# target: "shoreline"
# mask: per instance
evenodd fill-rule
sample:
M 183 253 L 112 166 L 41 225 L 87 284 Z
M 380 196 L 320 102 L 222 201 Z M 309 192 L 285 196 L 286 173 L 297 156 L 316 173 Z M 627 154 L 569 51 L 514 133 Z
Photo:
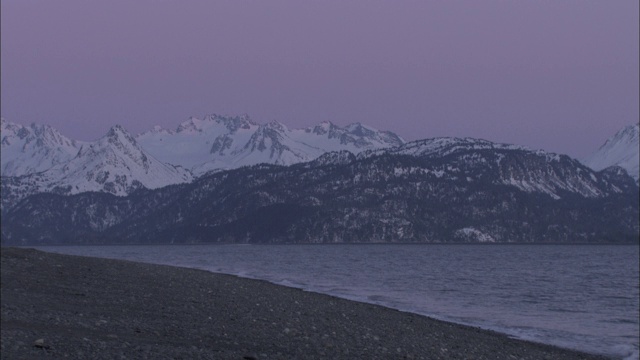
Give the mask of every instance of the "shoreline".
M 365 245 L 378 246 L 391 245 L 428 246 L 448 246 L 452 245 L 477 246 L 499 246 L 503 245 L 512 246 L 575 246 L 640 246 L 640 237 L 638 241 L 628 242 L 353 242 L 331 243 L 268 243 L 214 242 L 190 243 L 165 243 L 161 242 L 155 243 L 102 243 L 88 244 L 84 243 L 78 244 L 30 244 L 26 245 L 12 244 L 2 245 L 2 247 L 9 247 L 26 249 L 44 247 L 66 247 L 99 246 L 204 246 L 308 246 L 338 246 Z
M 155 358 L 244 359 L 349 359 L 360 358 L 383 359 L 607 359 L 602 356 L 516 339 L 501 333 L 435 319 L 417 314 L 280 285 L 265 281 L 193 269 L 109 259 L 56 254 L 31 249 L 2 247 L 2 358 L 64 357 L 77 358 Z

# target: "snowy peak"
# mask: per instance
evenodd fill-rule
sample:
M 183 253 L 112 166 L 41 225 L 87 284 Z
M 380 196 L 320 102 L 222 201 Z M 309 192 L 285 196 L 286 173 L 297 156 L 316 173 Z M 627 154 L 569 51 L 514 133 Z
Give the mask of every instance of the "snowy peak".
M 106 136 L 98 141 L 99 146 L 106 149 L 107 148 L 112 147 L 113 151 L 118 151 L 120 157 L 126 157 L 137 163 L 139 165 L 148 168 L 148 158 L 144 152 L 137 143 L 134 137 L 129 134 L 121 125 L 116 125 L 110 129 Z
M 176 133 L 189 133 L 193 134 L 198 133 L 204 133 L 208 131 L 212 128 L 224 128 L 231 133 L 235 133 L 239 129 L 248 129 L 254 126 L 258 126 L 247 115 L 237 116 L 226 116 L 215 114 L 207 115 L 202 119 L 191 117 L 186 121 L 180 124 L 176 129 Z
M 365 126 L 358 122 L 347 125 L 345 129 L 346 129 L 349 133 L 358 137 L 373 137 L 377 131 L 375 129 Z
M 229 159 L 237 157 L 259 126 L 246 116 L 224 116 L 213 114 L 200 119 L 193 117 L 179 125 L 175 132 L 160 129 L 156 129 L 137 135 L 136 140 L 144 149 L 161 161 L 193 170 L 200 174 L 212 170 L 233 167 Z
M 414 141 L 390 149 L 374 150 L 363 153 L 363 156 L 369 156 L 383 153 L 398 154 L 425 157 L 441 157 L 458 152 L 463 151 L 494 150 L 528 150 L 527 148 L 520 146 L 508 144 L 494 143 L 486 140 L 470 138 L 441 137 Z
M 127 198 L 81 194 L 77 196 L 32 196 L 3 209 L 3 229 L 6 241 L 13 243 L 36 240 L 85 243 L 89 240 L 123 243 L 137 242 L 192 243 L 228 242 L 251 243 L 424 242 L 638 242 L 638 188 L 624 170 L 613 166 L 597 173 L 567 156 L 522 149 L 470 139 L 436 139 L 429 142 L 417 142 L 406 148 L 423 149 L 410 154 L 386 152 L 359 158 L 346 151 L 327 153 L 313 161 L 286 167 L 264 164 L 228 171 L 213 172 L 188 185 L 139 192 Z M 431 151 L 435 143 L 448 152 L 443 158 Z M 3 180 L 2 185 L 4 203 L 7 185 Z
M 192 133 L 202 132 L 203 128 L 203 124 L 202 121 L 192 117 L 190 119 L 180 124 L 176 130 L 177 133 L 189 132 Z
M 148 154 L 138 145 L 136 141 L 122 126 L 116 125 L 110 129 L 106 135 L 95 142 L 83 144 L 78 151 L 75 157 L 66 162 L 58 164 L 41 173 L 27 175 L 19 178 L 17 182 L 13 183 L 14 187 L 23 189 L 22 194 L 26 196 L 32 193 L 45 192 L 52 192 L 64 194 L 74 194 L 91 191 L 96 192 L 105 192 L 121 196 L 126 195 L 139 188 L 153 189 L 173 184 L 187 182 L 192 180 L 191 174 L 186 170 L 162 163 Z
M 265 125 L 260 125 L 251 137 L 249 141 L 245 144 L 244 148 L 251 152 L 257 151 L 262 152 L 266 150 L 270 150 L 271 154 L 269 158 L 273 158 L 274 153 L 277 152 L 281 153 L 285 148 L 289 149 L 284 145 L 282 143 L 284 139 L 284 134 L 288 129 L 278 124 L 269 123 Z
M 638 181 L 640 177 L 640 170 L 639 166 L 640 160 L 640 143 L 639 139 L 640 127 L 640 123 L 629 125 L 623 128 L 610 138 L 596 151 L 588 157 L 583 160 L 583 163 L 597 171 L 604 169 L 611 166 L 619 166 L 627 171 L 629 175 Z
M 109 139 L 109 141 L 114 143 L 123 141 L 126 142 L 135 143 L 135 140 L 121 125 L 117 124 L 110 129 L 105 137 Z
M 75 156 L 79 148 L 83 143 L 66 138 L 55 129 L 49 126 L 32 124 L 27 126 L 11 123 L 2 118 L 0 127 L 2 156 L 1 161 L 1 176 L 19 176 L 44 171 L 54 166 L 68 161 Z
M 149 134 L 154 135 L 152 134 L 167 135 L 171 135 L 175 133 L 173 130 L 170 130 L 162 128 L 160 125 L 155 125 L 152 129 L 148 131 L 138 135 L 137 137 L 141 136 L 145 134 Z
M 340 147 L 329 151 L 349 150 L 356 153 L 362 151 L 372 149 L 378 149 L 399 146 L 405 143 L 403 139 L 394 133 L 387 131 L 380 131 L 374 128 L 358 123 L 352 123 L 342 128 L 328 121 L 324 121 L 316 126 L 304 129 L 304 133 L 316 135 L 320 138 L 325 138 L 330 140 L 334 140 L 339 143 Z
M 312 133 L 318 135 L 323 135 L 329 132 L 329 131 L 337 129 L 337 126 L 332 123 L 329 121 L 324 121 L 319 124 L 313 127 L 311 127 L 304 130 L 308 133 Z
M 632 145 L 637 144 L 639 139 L 640 123 L 636 123 L 638 124 L 630 125 L 626 126 L 613 136 L 613 138 L 607 140 L 603 146 L 604 147 L 612 144 L 619 143 L 623 144 Z
M 83 147 L 74 161 L 79 158 L 83 158 L 100 161 L 104 161 L 113 166 L 122 166 L 131 168 L 130 165 L 134 165 L 138 168 L 148 172 L 151 165 L 151 160 L 144 151 L 137 143 L 135 139 L 120 125 L 114 125 L 105 136 L 87 147 Z
M 248 115 L 237 116 L 233 117 L 216 115 L 210 115 L 204 119 L 212 121 L 222 124 L 232 133 L 236 133 L 239 129 L 248 130 L 258 125 L 250 119 Z
M 181 124 L 176 131 L 172 133 L 158 129 L 138 135 L 137 139 L 143 148 L 162 161 L 190 169 L 195 174 L 200 175 L 213 170 L 230 169 L 263 163 L 286 165 L 313 160 L 327 152 L 346 150 L 355 154 L 365 150 L 387 148 L 403 144 L 404 140 L 390 132 L 379 131 L 370 127 L 357 123 L 342 128 L 327 121 L 306 129 L 291 129 L 276 120 L 265 124 L 257 124 L 246 115 L 238 116 L 224 116 L 213 114 L 200 119 L 191 118 Z
M 79 193 L 83 187 L 88 191 L 104 191 L 113 193 L 117 195 L 125 195 L 137 187 L 143 187 L 151 189 L 157 188 L 172 184 L 186 182 L 191 180 L 191 175 L 185 170 L 161 163 L 143 150 L 138 144 L 134 137 L 121 126 L 116 124 L 103 138 L 90 145 L 86 151 L 80 151 L 77 157 L 63 167 L 56 169 L 65 173 L 74 173 L 73 179 L 80 177 L 84 178 L 88 183 L 77 184 Z M 64 178 L 70 178 L 65 174 Z
M 466 138 L 435 138 L 411 142 L 392 149 L 370 151 L 359 154 L 357 158 L 362 159 L 400 155 L 415 157 L 426 163 L 432 164 L 436 162 L 437 166 L 421 170 L 413 168 L 393 170 L 396 175 L 420 173 L 426 177 L 441 180 L 462 181 L 470 184 L 480 182 L 512 186 L 528 193 L 541 193 L 557 200 L 570 193 L 579 195 L 586 198 L 597 198 L 613 193 L 620 193 L 627 190 L 626 185 L 633 186 L 633 181 L 626 175 L 621 177 L 613 172 L 608 176 L 596 176 L 595 172 L 569 156 L 550 153 L 540 150 L 534 151 L 520 146 L 496 143 L 480 139 Z M 617 180 L 607 181 L 615 176 Z M 621 186 L 613 186 L 614 182 Z
M 287 126 L 276 120 L 274 120 L 264 125 L 264 126 L 280 133 L 286 133 L 290 131 Z

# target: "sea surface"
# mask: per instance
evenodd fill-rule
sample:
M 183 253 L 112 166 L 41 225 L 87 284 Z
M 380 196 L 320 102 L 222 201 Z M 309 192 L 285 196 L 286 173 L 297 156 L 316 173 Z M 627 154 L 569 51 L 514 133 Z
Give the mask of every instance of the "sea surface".
M 518 338 L 627 359 L 638 359 L 640 305 L 639 280 L 639 245 L 201 245 L 167 246 L 62 246 L 37 248 L 51 252 L 121 259 L 194 268 L 265 280 L 279 284 L 385 306 L 449 321 L 495 330 Z

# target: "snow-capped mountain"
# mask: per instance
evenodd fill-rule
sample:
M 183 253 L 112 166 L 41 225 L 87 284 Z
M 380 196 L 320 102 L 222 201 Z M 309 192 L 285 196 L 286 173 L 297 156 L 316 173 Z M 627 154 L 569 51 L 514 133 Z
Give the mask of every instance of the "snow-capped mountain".
M 543 193 L 557 200 L 565 193 L 579 194 L 584 197 L 600 197 L 606 193 L 602 189 L 602 181 L 595 178 L 592 173 L 579 162 L 566 155 L 551 153 L 540 150 L 534 151 L 521 146 L 496 143 L 480 139 L 468 138 L 435 138 L 415 141 L 387 150 L 374 150 L 361 153 L 358 157 L 362 158 L 386 154 L 393 155 L 404 155 L 443 162 L 441 168 L 430 170 L 431 174 L 441 178 L 448 178 L 455 180 L 464 173 L 474 173 L 473 177 L 467 178 L 468 181 L 479 181 L 481 177 L 491 175 L 493 183 L 512 186 L 529 193 Z M 623 191 L 614 187 L 608 191 Z
M 640 226 L 638 222 L 638 188 L 633 180 L 622 168 L 612 167 L 598 172 L 569 157 L 474 139 L 440 139 L 419 140 L 387 151 L 371 151 L 355 155 L 347 151 L 327 153 L 311 162 L 282 166 L 264 164 L 206 174 L 189 183 L 138 192 L 134 196 L 122 197 L 93 193 L 64 196 L 49 193 L 29 196 L 3 212 L 2 237 L 5 244 L 160 243 L 207 243 L 212 242 L 267 243 L 406 242 L 610 242 L 637 243 Z
M 288 165 L 312 160 L 327 152 L 345 150 L 355 153 L 371 149 L 387 148 L 403 144 L 405 140 L 390 132 L 382 131 L 357 123 L 341 128 L 327 121 L 316 126 L 304 129 L 290 129 L 283 124 L 276 121 L 265 124 L 257 124 L 247 116 L 228 117 L 213 114 L 200 119 L 193 117 L 179 125 L 175 132 L 158 127 L 137 136 L 137 141 L 150 153 L 161 161 L 187 168 L 197 175 L 213 170 L 234 168 L 261 163 Z
M 1 145 L 1 176 L 19 176 L 44 171 L 56 165 L 68 162 L 76 155 L 80 147 L 86 143 L 69 139 L 62 135 L 55 129 L 46 125 L 35 125 L 25 126 L 9 122 L 2 118 L 0 127 Z
M 583 163 L 595 170 L 601 170 L 611 166 L 619 166 L 626 170 L 630 176 L 639 182 L 640 174 L 640 140 L 639 142 L 640 123 L 629 125 L 623 128 L 610 138 L 596 151 L 588 157 L 583 160 Z
M 110 129 L 107 135 L 93 143 L 82 144 L 75 157 L 64 163 L 57 164 L 45 171 L 15 178 L 7 178 L 7 184 L 3 184 L 3 194 L 6 187 L 12 187 L 11 193 L 20 193 L 20 198 L 35 193 L 50 192 L 68 195 L 86 192 L 105 192 L 121 196 L 126 195 L 139 188 L 154 189 L 172 184 L 188 182 L 192 180 L 192 176 L 187 170 L 160 162 L 143 150 L 126 130 L 117 124 Z M 8 200 L 3 197 L 3 201 Z
M 312 160 L 329 151 L 344 150 L 356 153 L 364 150 L 386 148 L 404 143 L 402 139 L 393 133 L 380 131 L 360 124 L 352 124 L 344 128 L 325 122 L 311 128 L 290 130 L 284 125 L 276 121 L 266 124 L 257 124 L 246 116 L 228 116 L 210 115 L 201 120 L 192 118 L 179 125 L 175 131 L 167 130 L 157 127 L 134 138 L 120 126 L 113 127 L 106 136 L 94 142 L 82 142 L 68 139 L 49 126 L 39 125 L 24 126 L 11 123 L 2 118 L 2 145 L 3 207 L 35 193 L 46 192 L 73 194 L 91 191 L 105 192 L 125 196 L 137 188 L 153 189 L 164 186 L 192 181 L 194 174 L 201 175 L 212 170 L 221 170 L 262 163 L 286 165 Z
M 530 150 L 525 147 L 516 145 L 508 144 L 496 143 L 485 140 L 472 138 L 440 137 L 435 138 L 413 141 L 391 149 L 381 150 L 371 150 L 363 153 L 361 156 L 367 156 L 380 155 L 384 153 L 406 155 L 417 157 L 443 157 L 456 152 L 462 151 L 485 150 Z

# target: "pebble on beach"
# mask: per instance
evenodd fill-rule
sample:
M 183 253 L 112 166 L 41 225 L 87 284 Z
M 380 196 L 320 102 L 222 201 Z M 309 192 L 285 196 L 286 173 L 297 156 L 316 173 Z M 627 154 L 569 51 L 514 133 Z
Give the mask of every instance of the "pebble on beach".
M 1 359 L 37 358 L 45 353 L 54 358 L 69 357 L 99 359 L 127 358 L 170 359 L 428 359 L 545 359 L 549 360 L 598 359 L 602 357 L 514 339 L 499 333 L 440 321 L 375 305 L 356 302 L 254 280 L 192 269 L 47 253 L 29 249 L 3 248 L 1 267 Z

